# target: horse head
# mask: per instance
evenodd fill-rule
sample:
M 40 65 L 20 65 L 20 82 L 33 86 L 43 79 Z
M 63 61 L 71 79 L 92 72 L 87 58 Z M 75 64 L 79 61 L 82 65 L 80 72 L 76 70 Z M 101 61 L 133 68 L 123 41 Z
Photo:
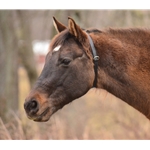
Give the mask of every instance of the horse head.
M 58 33 L 52 40 L 49 47 L 49 51 L 47 55 L 46 54 L 45 64 L 43 69 L 33 88 L 31 90 L 25 101 L 24 107 L 28 118 L 29 118 L 35 121 L 48 121 L 51 115 L 64 106 L 74 100 L 84 95 L 93 85 L 95 75 L 94 72 L 94 67 L 93 58 L 90 47 L 89 41 L 86 32 L 79 27 L 72 18 L 68 17 L 68 27 L 59 22 L 54 18 L 53 19 L 54 25 Z

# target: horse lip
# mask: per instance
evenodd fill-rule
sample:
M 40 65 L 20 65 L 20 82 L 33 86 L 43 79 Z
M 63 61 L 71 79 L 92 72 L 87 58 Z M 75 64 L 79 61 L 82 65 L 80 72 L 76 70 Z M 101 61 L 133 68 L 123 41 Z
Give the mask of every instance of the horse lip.
M 41 122 L 44 121 L 48 121 L 49 117 L 47 120 L 42 120 L 42 117 L 46 115 L 49 111 L 50 108 L 49 107 L 45 109 L 40 115 L 33 119 L 35 121 Z

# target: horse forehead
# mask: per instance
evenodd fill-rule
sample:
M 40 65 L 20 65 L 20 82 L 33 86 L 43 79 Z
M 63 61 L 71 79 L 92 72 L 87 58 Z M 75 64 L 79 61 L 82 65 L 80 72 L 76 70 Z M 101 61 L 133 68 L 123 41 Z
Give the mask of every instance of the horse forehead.
M 62 46 L 63 45 L 59 45 L 55 47 L 55 49 L 54 47 L 52 51 L 54 52 L 59 51 Z

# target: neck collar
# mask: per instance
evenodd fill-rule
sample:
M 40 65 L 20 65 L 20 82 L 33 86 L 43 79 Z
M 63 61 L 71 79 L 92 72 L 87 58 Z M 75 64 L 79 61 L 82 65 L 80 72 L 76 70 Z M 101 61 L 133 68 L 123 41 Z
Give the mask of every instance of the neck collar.
M 86 30 L 86 32 L 88 37 L 90 45 L 92 50 L 93 58 L 94 66 L 95 78 L 93 83 L 93 87 L 97 87 L 97 81 L 98 69 L 98 65 L 99 55 L 98 57 L 97 52 L 92 39 L 91 37 L 87 32 Z

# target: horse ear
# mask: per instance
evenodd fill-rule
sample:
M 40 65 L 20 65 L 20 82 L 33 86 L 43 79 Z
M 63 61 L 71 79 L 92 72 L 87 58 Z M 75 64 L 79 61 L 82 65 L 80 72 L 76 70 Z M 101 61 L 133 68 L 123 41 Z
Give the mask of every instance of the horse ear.
M 77 38 L 80 42 L 84 42 L 87 36 L 86 35 L 82 30 L 75 22 L 71 17 L 68 17 L 68 22 L 69 32 Z
M 53 23 L 55 28 L 58 33 L 61 32 L 67 28 L 67 27 L 58 21 L 57 21 L 55 17 L 53 17 Z

